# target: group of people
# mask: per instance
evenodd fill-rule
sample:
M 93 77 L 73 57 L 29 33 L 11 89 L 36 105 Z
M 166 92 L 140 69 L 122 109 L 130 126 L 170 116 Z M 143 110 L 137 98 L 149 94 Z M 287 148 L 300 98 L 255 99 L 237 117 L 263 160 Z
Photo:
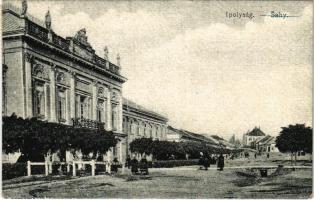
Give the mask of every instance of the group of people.
M 148 162 L 146 158 L 146 156 L 143 156 L 139 163 L 138 161 L 136 157 L 137 156 L 133 156 L 132 160 L 128 154 L 126 161 L 126 167 L 131 168 L 131 172 L 134 176 L 136 174 L 147 175 L 149 174 L 148 169 Z
M 147 175 L 149 174 L 148 169 L 148 162 L 145 155 L 142 157 L 140 161 L 139 162 L 135 155 L 134 155 L 132 159 L 128 154 L 125 165 L 129 169 L 131 169 L 131 173 L 134 175 L 136 174 Z M 204 168 L 207 171 L 210 166 L 210 164 L 216 164 L 217 162 L 217 170 L 223 171 L 224 165 L 224 157 L 221 153 L 218 158 L 213 157 L 210 155 L 205 156 L 201 151 L 200 153 L 200 157 L 199 161 L 200 169 Z M 117 158 L 116 157 L 113 161 L 112 168 L 111 170 L 113 173 L 118 171 L 118 167 L 119 163 Z
M 224 165 L 224 157 L 221 153 L 220 156 L 216 159 L 211 156 L 212 155 L 204 156 L 204 155 L 201 151 L 200 153 L 200 157 L 199 162 L 200 168 L 201 170 L 203 166 L 205 170 L 209 170 L 207 169 L 209 168 L 211 163 L 216 163 L 217 161 L 217 170 L 223 171 Z

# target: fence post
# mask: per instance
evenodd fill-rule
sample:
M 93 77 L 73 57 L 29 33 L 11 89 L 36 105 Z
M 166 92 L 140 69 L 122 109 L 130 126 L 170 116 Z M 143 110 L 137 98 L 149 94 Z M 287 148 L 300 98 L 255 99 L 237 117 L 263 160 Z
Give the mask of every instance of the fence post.
M 31 176 L 31 162 L 29 161 L 27 161 L 27 176 Z
M 48 166 L 48 161 L 45 161 L 45 174 L 47 177 L 49 173 Z
M 76 168 L 74 160 L 73 163 L 73 176 L 76 176 Z
M 52 174 L 52 161 L 49 161 L 49 174 Z
M 125 172 L 125 163 L 122 163 L 122 174 L 126 173 Z
M 67 173 L 71 172 L 70 171 L 70 165 L 71 164 L 67 163 Z
M 111 174 L 111 164 L 112 163 L 108 162 L 108 173 Z
M 92 176 L 95 176 L 95 160 L 92 160 L 91 163 L 91 170 L 92 172 L 91 171 Z

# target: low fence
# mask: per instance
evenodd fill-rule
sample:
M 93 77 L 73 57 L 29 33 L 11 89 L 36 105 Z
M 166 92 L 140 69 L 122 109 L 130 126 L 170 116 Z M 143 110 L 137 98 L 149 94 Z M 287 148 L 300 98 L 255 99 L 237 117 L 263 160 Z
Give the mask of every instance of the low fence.
M 70 173 L 70 168 L 72 165 L 72 175 L 75 176 L 77 175 L 77 169 L 81 168 L 85 168 L 85 165 L 90 165 L 91 167 L 91 175 L 95 177 L 96 165 L 105 165 L 106 171 L 106 172 L 111 173 L 111 168 L 112 164 L 109 162 L 101 162 L 93 160 L 90 161 L 81 161 L 63 162 L 59 162 L 56 164 L 61 166 L 59 167 L 62 167 L 62 165 L 66 165 L 67 169 L 67 172 Z M 47 161 L 43 162 L 35 162 L 27 161 L 27 176 L 31 176 L 32 174 L 31 172 L 32 166 L 44 166 L 45 170 L 45 176 L 47 176 L 50 174 L 52 174 L 52 166 L 55 164 L 52 162 Z M 125 172 L 125 165 L 126 164 L 122 163 L 122 174 L 126 173 Z

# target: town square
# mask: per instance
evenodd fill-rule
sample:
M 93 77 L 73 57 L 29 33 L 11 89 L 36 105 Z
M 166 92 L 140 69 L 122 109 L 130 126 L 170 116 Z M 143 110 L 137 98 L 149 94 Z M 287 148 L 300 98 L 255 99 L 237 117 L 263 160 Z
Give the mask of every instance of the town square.
M 67 1 L 5 0 L 2 6 L 2 198 L 85 198 L 208 199 L 212 198 L 261 199 L 291 199 L 312 197 L 312 144 L 313 140 L 312 115 L 312 2 L 300 0 L 296 7 L 293 1 L 229 1 Z

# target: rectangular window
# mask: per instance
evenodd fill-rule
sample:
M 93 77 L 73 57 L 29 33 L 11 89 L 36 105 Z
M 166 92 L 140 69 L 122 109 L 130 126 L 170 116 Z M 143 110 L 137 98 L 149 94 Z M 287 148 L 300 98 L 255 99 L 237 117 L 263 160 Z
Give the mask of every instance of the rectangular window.
M 117 146 L 113 147 L 113 154 L 114 158 L 117 157 Z
M 101 110 L 98 110 L 97 113 L 97 120 L 100 122 L 102 122 L 102 114 Z
M 79 118 L 82 118 L 89 119 L 89 98 L 85 96 L 79 96 L 79 107 L 78 105 L 79 109 Z
M 97 121 L 102 122 L 104 122 L 104 102 L 101 100 L 100 99 L 97 103 Z
M 65 91 L 58 91 L 58 95 L 57 106 L 58 115 L 59 121 L 63 121 L 62 122 L 66 121 L 66 98 Z
M 84 103 L 82 102 L 81 101 L 80 106 L 81 113 L 80 116 L 82 118 L 84 118 Z
M 89 119 L 90 117 L 90 106 L 89 102 L 90 100 L 87 96 L 77 95 L 76 96 L 76 118 L 82 118 Z
M 112 126 L 113 130 L 116 130 L 117 129 L 117 125 L 116 127 L 117 124 L 116 125 L 117 116 L 117 111 L 116 113 L 117 106 L 116 105 L 112 105 Z

